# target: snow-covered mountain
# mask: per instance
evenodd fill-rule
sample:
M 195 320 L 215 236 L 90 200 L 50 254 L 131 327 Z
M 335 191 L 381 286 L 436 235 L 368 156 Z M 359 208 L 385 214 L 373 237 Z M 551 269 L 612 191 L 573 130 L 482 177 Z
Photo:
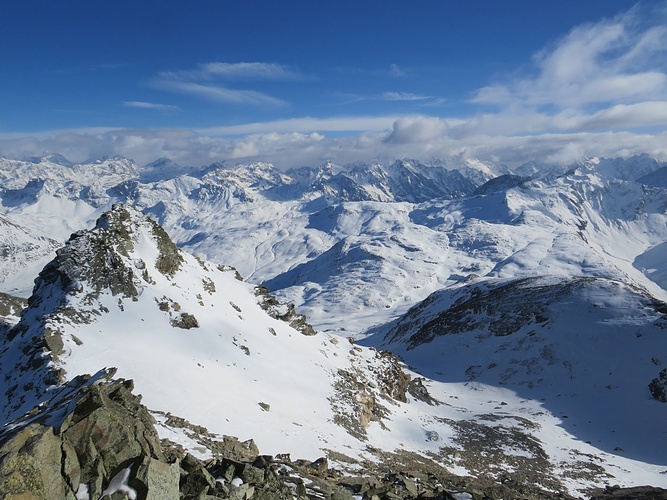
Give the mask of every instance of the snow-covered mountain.
M 667 351 L 667 304 L 652 297 L 646 290 L 616 280 L 581 277 L 542 277 L 485 280 L 463 284 L 436 292 L 393 323 L 384 326 L 366 342 L 390 349 L 429 378 L 446 382 L 463 382 L 510 388 L 523 398 L 541 401 L 543 408 L 562 419 L 561 426 L 585 441 L 608 453 L 622 450 L 622 455 L 648 462 L 664 460 L 663 450 L 667 447 L 667 433 L 660 423 L 664 417 L 665 405 L 652 398 L 649 387 L 666 365 L 664 356 Z
M 348 341 L 314 333 L 291 308 L 272 299 L 265 291 L 239 280 L 233 268 L 220 268 L 179 251 L 161 227 L 135 210 L 117 204 L 99 219 L 94 230 L 76 232 L 39 275 L 28 306 L 17 325 L 5 335 L 2 351 L 2 423 L 12 421 L 47 401 L 56 388 L 82 374 L 94 374 L 106 367 L 114 366 L 119 377 L 133 379 L 147 406 L 154 411 L 167 437 L 175 438 L 162 415 L 174 414 L 219 435 L 228 434 L 257 439 L 266 453 L 290 452 L 300 456 L 320 456 L 322 448 L 343 446 L 349 450 L 363 450 L 368 439 L 366 428 L 372 421 L 385 421 L 391 412 L 381 401 L 405 400 L 405 387 L 394 390 L 393 374 L 401 371 L 393 358 L 350 345 Z M 391 442 L 405 438 L 399 425 L 390 427 L 374 428 L 380 441 L 385 433 Z M 362 393 L 350 390 L 348 384 L 368 384 Z
M 377 163 L 352 165 L 349 169 L 343 169 L 329 163 L 317 169 L 303 168 L 296 170 L 290 170 L 286 173 L 299 181 L 301 185 L 309 190 L 321 192 L 331 199 L 339 201 L 380 201 L 384 202 L 397 201 L 420 202 L 436 198 L 456 198 L 470 193 L 481 183 L 493 177 L 488 171 L 475 169 L 465 164 L 456 169 L 447 168 L 443 165 L 429 166 L 415 160 L 403 160 L 391 163 L 385 166 Z
M 20 296 L 25 294 L 25 284 L 31 282 L 47 261 L 51 259 L 54 251 L 61 246 L 61 242 L 44 236 L 29 228 L 20 225 L 13 221 L 11 217 L 0 215 L 0 256 L 2 260 L 2 273 L 0 273 L 0 285 L 6 293 L 16 294 Z
M 287 452 L 313 457 L 333 449 L 355 459 L 379 460 L 378 454 L 403 449 L 425 454 L 457 475 L 527 481 L 545 490 L 573 493 L 606 484 L 667 486 L 662 391 L 667 390 L 666 360 L 667 240 L 667 191 L 659 180 L 665 165 L 643 155 L 627 159 L 590 159 L 565 167 L 531 162 L 512 171 L 501 165 L 461 160 L 376 162 L 343 167 L 330 164 L 281 172 L 268 163 L 183 168 L 164 159 L 142 168 L 120 158 L 75 165 L 56 157 L 26 161 L 1 160 L 0 213 L 22 231 L 0 228 L 19 249 L 36 240 L 49 243 L 35 248 L 34 265 L 72 232 L 95 225 L 95 230 L 77 232 L 41 274 L 20 324 L 6 338 L 2 367 L 6 383 L 5 419 L 15 418 L 47 398 L 55 384 L 114 365 L 120 376 L 133 379 L 166 436 L 192 449 L 199 447 L 161 415 L 168 412 L 219 433 L 255 439 L 266 453 Z M 17 267 L 2 260 L 6 291 L 25 296 L 30 283 Z M 276 319 L 294 310 L 292 303 L 320 333 L 308 337 Z M 370 347 L 396 352 L 411 368 L 400 370 L 395 360 Z M 165 246 L 175 261 L 168 265 L 161 259 Z M 166 231 L 133 210 L 131 206 L 155 219 Z M 252 285 L 235 280 L 234 266 Z M 263 283 L 278 300 L 267 299 Z M 166 234 L 185 252 L 176 251 Z

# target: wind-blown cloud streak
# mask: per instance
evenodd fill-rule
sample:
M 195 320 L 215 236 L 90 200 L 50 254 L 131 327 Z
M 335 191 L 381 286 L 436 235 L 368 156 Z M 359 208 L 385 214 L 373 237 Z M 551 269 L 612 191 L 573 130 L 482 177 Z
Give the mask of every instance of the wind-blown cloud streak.
M 240 79 L 251 80 L 299 80 L 307 78 L 303 74 L 282 64 L 274 63 L 252 62 L 231 63 L 225 62 L 209 62 L 211 63 L 200 64 L 197 69 L 191 70 L 167 71 L 160 73 L 161 78 L 189 80 L 195 80 L 217 78 L 228 80 L 236 80 Z
M 258 106 L 285 106 L 287 102 L 264 92 L 248 89 L 231 88 L 227 82 L 234 80 L 244 80 L 248 81 L 267 80 L 295 80 L 303 78 L 301 74 L 283 65 L 272 63 L 262 63 L 258 62 L 242 63 L 213 62 L 199 65 L 196 69 L 190 70 L 163 71 L 151 82 L 154 88 L 175 92 L 214 102 L 239 105 L 243 104 Z
M 265 93 L 253 90 L 233 89 L 220 85 L 214 85 L 178 80 L 160 80 L 155 82 L 155 86 L 162 89 L 189 95 L 215 102 L 237 104 L 280 106 L 287 105 L 285 101 Z
M 143 101 L 123 101 L 122 105 L 125 107 L 154 110 L 169 112 L 170 111 L 179 111 L 180 109 L 178 106 L 147 102 Z

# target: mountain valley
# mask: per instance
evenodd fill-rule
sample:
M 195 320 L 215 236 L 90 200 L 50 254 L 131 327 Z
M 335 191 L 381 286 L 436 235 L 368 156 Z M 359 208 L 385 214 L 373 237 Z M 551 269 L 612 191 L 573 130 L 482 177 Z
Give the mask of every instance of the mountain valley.
M 18 481 L 7 462 L 26 455 L 25 435 L 62 435 L 53 447 L 68 451 L 55 463 L 78 462 L 65 472 L 55 467 L 69 499 L 98 498 L 106 494 L 151 498 L 146 484 L 157 479 L 193 486 L 180 497 L 257 498 L 574 498 L 635 493 L 615 487 L 667 488 L 667 395 L 667 166 L 645 155 L 623 159 L 589 158 L 568 167 L 533 163 L 514 168 L 477 160 L 402 160 L 277 170 L 269 162 L 185 168 L 163 159 L 142 167 L 123 157 L 76 164 L 53 155 L 25 160 L 0 159 L 0 366 L 2 409 L 0 448 L 9 442 L 23 452 L 0 454 L 0 492 Z M 82 404 L 92 398 L 103 412 L 118 401 L 154 430 L 126 429 L 135 452 L 107 456 L 67 432 L 94 413 Z M 197 490 L 190 482 L 207 474 L 214 478 Z M 262 481 L 250 477 L 251 466 L 263 472 Z M 245 487 L 229 486 L 238 475 Z M 273 457 L 261 467 L 258 456 Z

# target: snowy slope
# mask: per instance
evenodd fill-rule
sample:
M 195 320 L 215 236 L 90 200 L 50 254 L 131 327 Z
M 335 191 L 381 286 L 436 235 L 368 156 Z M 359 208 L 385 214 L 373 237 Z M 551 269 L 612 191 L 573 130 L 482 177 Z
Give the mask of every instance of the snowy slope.
M 664 424 L 665 404 L 653 398 L 649 386 L 667 364 L 667 304 L 652 297 L 646 290 L 608 279 L 584 277 L 535 277 L 516 280 L 491 279 L 453 287 L 435 293 L 397 320 L 378 329 L 365 343 L 388 349 L 398 354 L 412 368 L 425 376 L 446 386 L 467 387 L 469 394 L 457 396 L 457 403 L 468 406 L 475 392 L 493 393 L 504 388 L 506 400 L 494 409 L 501 415 L 524 415 L 535 423 L 545 415 L 555 416 L 557 427 L 579 443 L 568 453 L 581 456 L 591 452 L 613 473 L 630 472 L 631 480 L 666 486 L 664 472 L 666 464 L 667 430 Z M 553 430 L 545 426 L 535 435 L 553 455 L 566 448 L 564 436 L 553 442 Z M 521 407 L 529 401 L 538 402 L 541 410 L 535 414 Z M 592 466 L 581 463 L 580 473 Z
M 502 388 L 524 401 L 539 401 L 543 412 L 558 418 L 557 426 L 577 439 L 583 448 L 593 448 L 602 462 L 635 460 L 633 475 L 652 470 L 651 484 L 666 485 L 667 479 L 655 473 L 664 471 L 666 465 L 667 431 L 664 426 L 665 404 L 653 399 L 649 386 L 667 364 L 667 304 L 655 299 L 645 290 L 614 280 L 586 277 L 535 277 L 516 280 L 484 280 L 452 287 L 435 293 L 397 320 L 378 329 L 365 343 L 389 349 L 426 377 L 447 385 L 465 386 L 474 391 Z M 506 401 L 501 413 L 517 414 L 517 408 Z M 549 443 L 550 437 L 538 434 L 539 439 Z M 565 446 L 551 442 L 553 448 Z
M 286 324 L 270 317 L 260 308 L 252 286 L 237 280 L 233 271 L 221 271 L 176 250 L 157 226 L 136 213 L 117 207 L 98 221 L 95 231 L 77 234 L 41 274 L 29 307 L 22 319 L 7 353 L 3 354 L 3 374 L 19 386 L 3 405 L 5 421 L 22 414 L 47 394 L 52 370 L 62 370 L 60 376 L 69 379 L 84 373 L 95 373 L 104 366 L 118 367 L 118 376 L 134 379 L 149 408 L 172 413 L 197 422 L 215 432 L 255 437 L 258 429 L 270 427 L 272 432 L 261 440 L 267 451 L 277 452 L 286 447 L 297 430 L 308 438 L 301 453 L 315 455 L 319 439 L 345 442 L 346 431 L 327 431 L 312 424 L 333 418 L 326 388 L 331 386 L 336 369 L 349 365 L 347 353 L 326 339 L 304 336 Z M 31 370 L 26 371 L 22 349 L 43 335 L 54 357 L 37 380 Z M 32 355 L 33 365 L 43 358 L 38 352 Z M 304 414 L 303 407 L 311 407 L 313 415 Z M 264 411 L 259 403 L 270 404 L 270 411 Z M 22 395 L 20 387 L 33 388 Z
M 0 254 L 2 261 L 2 273 L 0 273 L 0 286 L 8 293 L 23 296 L 28 295 L 25 283 L 31 283 L 34 278 L 45 264 L 50 260 L 55 249 L 62 244 L 54 239 L 49 238 L 16 223 L 9 217 L 0 215 Z
M 409 422 L 423 413 L 419 406 L 405 410 L 405 386 L 397 386 L 399 380 L 407 381 L 393 357 L 326 335 L 305 335 L 280 318 L 290 309 L 265 297 L 264 292 L 240 280 L 232 268 L 219 268 L 179 251 L 160 227 L 135 210 L 118 205 L 98 219 L 95 230 L 76 232 L 40 274 L 33 295 L 17 326 L 5 335 L 0 354 L 2 424 L 18 418 L 39 404 L 45 404 L 63 383 L 83 374 L 93 374 L 106 367 L 116 367 L 118 377 L 133 379 L 144 403 L 156 414 L 165 437 L 184 439 L 163 417 L 170 413 L 207 428 L 211 433 L 256 439 L 264 453 L 288 452 L 297 457 L 318 457 L 328 448 L 344 449 L 347 454 L 360 455 L 369 444 L 393 451 L 401 443 L 419 449 L 424 431 Z M 192 452 L 203 453 L 196 443 L 182 441 Z M 391 423 L 396 413 L 409 413 L 410 418 L 401 416 Z

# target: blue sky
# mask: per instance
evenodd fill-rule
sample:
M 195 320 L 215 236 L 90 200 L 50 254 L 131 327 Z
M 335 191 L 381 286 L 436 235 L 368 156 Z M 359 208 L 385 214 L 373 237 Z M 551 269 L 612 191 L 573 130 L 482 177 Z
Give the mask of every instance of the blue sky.
M 600 0 L 546 2 L 530 0 L 413 1 L 210 1 L 20 1 L 9 0 L 3 7 L 3 28 L 0 32 L 0 154 L 14 157 L 59 152 L 78 162 L 90 157 L 120 154 L 144 163 L 165 156 L 187 165 L 223 160 L 263 159 L 287 166 L 333 160 L 340 163 L 386 156 L 428 157 L 458 155 L 515 163 L 532 159 L 565 162 L 587 155 L 625 155 L 644 152 L 667 157 L 667 3 Z

